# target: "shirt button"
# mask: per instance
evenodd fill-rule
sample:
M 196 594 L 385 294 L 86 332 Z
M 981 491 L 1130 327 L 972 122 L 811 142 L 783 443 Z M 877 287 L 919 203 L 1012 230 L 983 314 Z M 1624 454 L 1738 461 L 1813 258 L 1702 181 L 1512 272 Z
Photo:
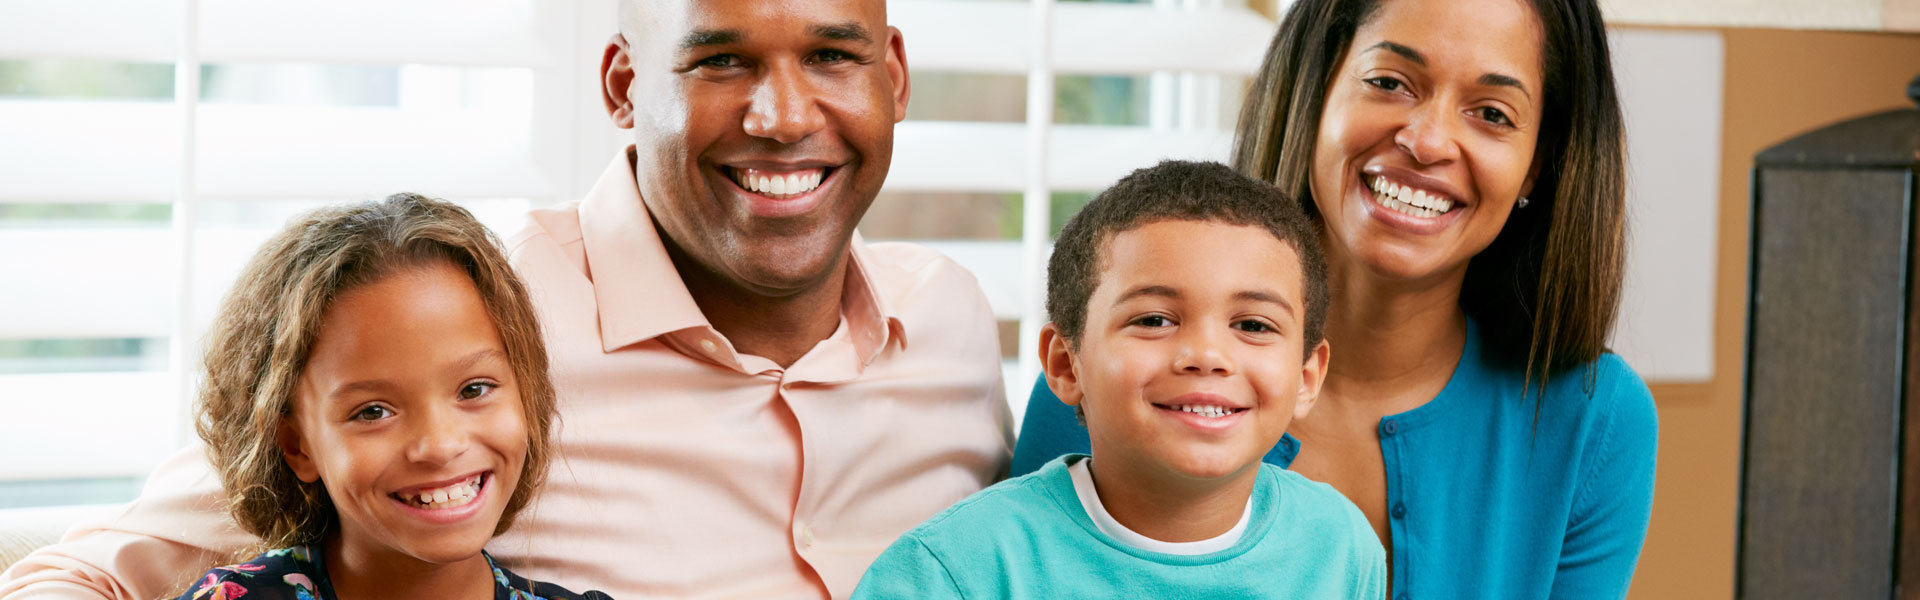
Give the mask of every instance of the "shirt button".
M 1396 519 L 1401 519 L 1405 517 L 1406 511 L 1404 503 L 1395 503 L 1391 510 L 1392 517 Z
M 703 351 L 707 353 L 713 353 L 717 351 L 717 346 L 715 342 L 710 339 L 702 339 L 699 344 Z
M 1382 434 L 1389 436 L 1394 435 L 1397 431 L 1397 422 L 1393 420 L 1385 420 L 1381 426 Z
M 1403 592 L 1397 595 L 1396 598 L 1398 600 L 1409 600 L 1409 595 Z
M 814 533 L 810 526 L 802 528 L 801 541 L 802 549 L 810 549 L 814 544 Z

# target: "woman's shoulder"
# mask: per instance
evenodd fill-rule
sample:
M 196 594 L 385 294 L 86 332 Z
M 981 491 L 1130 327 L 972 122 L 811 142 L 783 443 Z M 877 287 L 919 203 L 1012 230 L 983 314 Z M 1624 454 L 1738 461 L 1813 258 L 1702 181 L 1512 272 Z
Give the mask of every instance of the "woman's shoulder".
M 179 598 L 183 600 L 245 597 L 264 600 L 314 600 L 321 597 L 319 581 L 325 578 L 315 561 L 313 551 L 308 547 L 298 547 L 270 550 L 242 563 L 216 567 L 197 578 Z

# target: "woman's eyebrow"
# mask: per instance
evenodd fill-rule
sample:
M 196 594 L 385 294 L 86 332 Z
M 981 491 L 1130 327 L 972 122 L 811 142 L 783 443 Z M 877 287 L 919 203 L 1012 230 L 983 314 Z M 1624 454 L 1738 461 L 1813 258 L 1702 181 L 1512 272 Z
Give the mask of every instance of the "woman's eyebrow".
M 1423 54 L 1407 46 L 1390 41 L 1382 41 L 1368 48 L 1365 52 L 1370 52 L 1375 50 L 1384 49 L 1392 52 L 1420 66 L 1427 66 L 1426 60 Z
M 1507 75 L 1496 73 L 1488 73 L 1483 75 L 1478 79 L 1478 83 L 1483 86 L 1495 86 L 1512 87 L 1517 89 L 1531 101 L 1531 96 L 1529 90 L 1516 78 Z

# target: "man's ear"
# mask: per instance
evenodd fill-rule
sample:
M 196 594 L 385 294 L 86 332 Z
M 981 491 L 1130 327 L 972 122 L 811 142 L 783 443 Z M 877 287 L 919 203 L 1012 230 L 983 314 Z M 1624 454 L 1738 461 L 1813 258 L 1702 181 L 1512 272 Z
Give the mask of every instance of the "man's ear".
M 1072 406 L 1079 406 L 1084 395 L 1078 381 L 1077 368 L 1069 342 L 1054 323 L 1049 322 L 1041 329 L 1039 349 L 1041 362 L 1048 386 L 1063 403 Z
M 1307 416 L 1317 401 L 1319 392 L 1322 386 L 1330 359 L 1330 343 L 1324 339 L 1304 356 L 1299 387 L 1294 407 L 1294 419 L 1301 419 Z
M 300 481 L 310 483 L 320 480 L 320 473 L 307 443 L 302 437 L 294 416 L 281 417 L 277 430 L 277 443 L 286 463 Z
M 615 33 L 603 51 L 603 58 L 600 68 L 604 106 L 616 126 L 623 129 L 631 129 L 634 123 L 633 108 L 628 93 L 634 77 L 629 44 L 622 34 Z
M 902 33 L 895 27 L 890 26 L 887 45 L 887 57 L 886 64 L 892 87 L 894 106 L 894 119 L 897 124 L 906 118 L 908 104 L 911 93 L 911 86 Z

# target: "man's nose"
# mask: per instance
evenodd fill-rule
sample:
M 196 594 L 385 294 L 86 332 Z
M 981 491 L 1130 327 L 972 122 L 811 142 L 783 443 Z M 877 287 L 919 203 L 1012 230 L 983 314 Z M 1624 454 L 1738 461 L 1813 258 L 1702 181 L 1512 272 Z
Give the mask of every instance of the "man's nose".
M 818 91 L 805 74 L 803 66 L 776 65 L 771 67 L 753 91 L 749 107 L 743 124 L 746 133 L 756 137 L 771 139 L 783 144 L 795 143 L 820 130 L 825 125 L 825 117 L 819 106 Z

